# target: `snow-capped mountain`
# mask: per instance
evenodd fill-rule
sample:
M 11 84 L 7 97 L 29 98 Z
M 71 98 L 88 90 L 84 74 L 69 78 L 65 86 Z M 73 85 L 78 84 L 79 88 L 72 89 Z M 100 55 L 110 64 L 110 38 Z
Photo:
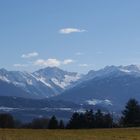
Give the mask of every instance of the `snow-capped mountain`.
M 0 69 L 0 96 L 14 96 L 27 98 L 40 99 L 45 98 L 54 97 L 54 99 L 59 99 L 69 101 L 73 101 L 77 103 L 98 104 L 104 104 L 112 106 L 117 104 L 121 105 L 126 102 L 130 97 L 140 99 L 140 66 L 134 65 L 130 65 L 126 66 L 106 66 L 105 68 L 95 71 L 91 71 L 86 75 L 80 75 L 77 73 L 64 71 L 56 67 L 49 67 L 33 72 L 33 73 L 17 71 L 8 71 L 4 69 Z
M 20 88 L 24 91 L 29 94 L 31 98 L 46 98 L 59 94 L 63 91 L 68 88 L 75 83 L 76 83 L 76 81 L 80 79 L 80 75 L 79 75 L 76 73 L 67 72 L 55 67 L 54 68 L 48 67 L 49 68 L 42 69 L 32 73 L 27 72 L 13 71 L 8 71 L 4 69 L 0 69 L 0 80 L 4 82 L 9 84 L 13 84 L 14 87 Z M 2 92 L 0 88 L 0 93 Z M 14 96 L 16 95 L 12 95 L 10 96 Z
M 31 98 L 32 97 L 31 94 L 27 93 L 24 89 L 23 91 L 22 88 L 20 88 L 10 83 L 8 83 L 4 81 L 0 80 L 0 96 L 14 96 L 27 98 Z
M 50 84 L 48 85 L 52 85 L 52 84 L 61 88 L 62 89 L 66 89 L 70 87 L 71 87 L 71 85 L 75 84 L 75 82 L 79 80 L 81 77 L 82 76 L 74 72 L 70 72 L 64 71 L 56 67 L 50 68 L 52 67 L 48 67 L 44 69 L 41 69 L 33 73 L 33 75 L 39 79 L 43 82 Z
M 89 71 L 89 72 L 84 78 L 84 80 L 87 80 L 92 79 L 98 77 L 102 78 L 114 75 L 116 76 L 123 75 L 127 75 L 140 76 L 140 66 L 138 65 L 130 65 L 126 66 L 106 66 L 105 68 L 95 71 L 93 70 Z
M 89 104 L 93 103 L 94 104 L 105 104 L 113 107 L 114 108 L 122 108 L 125 103 L 131 98 L 135 98 L 140 101 L 140 67 L 136 65 L 130 65 L 128 66 L 108 66 L 104 68 L 97 71 L 91 71 L 81 79 L 79 83 L 74 87 L 64 91 L 61 95 L 54 97 L 54 99 L 59 99 L 69 101 L 73 101 L 77 103 L 85 103 L 85 102 Z

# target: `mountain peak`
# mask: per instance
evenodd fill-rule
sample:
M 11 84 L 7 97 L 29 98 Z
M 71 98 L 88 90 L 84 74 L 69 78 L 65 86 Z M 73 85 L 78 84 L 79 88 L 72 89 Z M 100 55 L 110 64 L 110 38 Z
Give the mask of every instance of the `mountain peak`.
M 140 65 L 136 65 L 132 64 L 131 65 L 121 66 L 123 65 L 118 66 L 114 66 L 114 65 L 104 67 L 104 68 L 97 71 L 95 72 L 102 72 L 100 71 L 107 73 L 121 72 L 128 73 L 140 73 Z
M 41 69 L 40 69 L 35 72 L 48 72 L 46 73 L 52 72 L 50 73 L 60 71 L 62 71 L 60 72 L 65 71 L 57 67 L 46 67 Z
M 132 64 L 133 65 L 121 66 L 123 65 L 119 66 L 115 66 L 113 65 L 104 67 L 104 68 L 94 71 L 94 70 L 89 71 L 87 75 L 86 74 L 85 79 L 89 80 L 90 79 L 97 77 L 101 77 L 112 76 L 117 76 L 127 74 L 127 75 L 130 74 L 128 75 L 140 76 L 140 65 L 136 65 Z
M 61 69 L 57 67 L 45 67 L 47 68 L 41 69 L 33 73 L 33 75 L 34 75 L 40 79 L 44 80 L 46 82 L 51 84 L 52 83 L 56 86 L 58 86 L 63 89 L 65 89 L 69 87 L 81 78 L 81 75 L 77 74 L 79 73 L 72 72 L 68 72 Z
M 0 71 L 2 72 L 6 72 L 8 71 L 4 68 L 1 68 Z
M 35 75 L 38 74 L 36 75 L 41 74 L 48 77 L 63 77 L 65 75 L 75 75 L 78 73 L 74 72 L 69 72 L 61 69 L 57 67 L 48 67 L 44 68 L 34 72 Z
M 132 72 L 140 72 L 140 65 L 136 65 L 133 64 L 125 66 L 121 66 L 119 67 L 127 70 L 128 70 Z
M 56 67 L 48 67 L 50 66 L 46 67 L 39 70 L 62 70 L 60 68 Z

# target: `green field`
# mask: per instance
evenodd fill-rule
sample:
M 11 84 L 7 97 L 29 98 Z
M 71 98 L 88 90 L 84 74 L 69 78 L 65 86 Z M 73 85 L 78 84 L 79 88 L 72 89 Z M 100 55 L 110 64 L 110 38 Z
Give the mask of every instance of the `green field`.
M 132 128 L 130 129 L 103 129 L 85 130 L 34 130 L 27 129 L 25 130 L 21 129 L 15 130 L 17 129 L 0 129 L 0 140 L 140 140 L 140 128 Z

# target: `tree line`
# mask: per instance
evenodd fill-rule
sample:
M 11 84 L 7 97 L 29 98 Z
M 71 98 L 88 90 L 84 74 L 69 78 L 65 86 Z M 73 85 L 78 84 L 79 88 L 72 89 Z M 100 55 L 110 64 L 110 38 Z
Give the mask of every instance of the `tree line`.
M 50 119 L 46 118 L 38 118 L 34 119 L 29 123 L 22 123 L 19 121 L 14 120 L 13 116 L 9 114 L 0 114 L 0 128 L 22 128 L 41 129 L 84 129 L 99 128 L 103 128 L 122 127 L 136 127 L 140 126 L 140 106 L 137 100 L 133 99 L 130 99 L 127 103 L 124 110 L 122 111 L 122 115 L 118 122 L 115 122 L 113 119 L 113 115 L 109 113 L 105 113 L 100 110 L 98 110 L 95 112 L 92 110 L 87 110 L 86 112 L 82 113 L 75 112 L 67 123 L 64 123 L 63 120 L 58 121 L 56 117 L 54 116 L 53 115 Z

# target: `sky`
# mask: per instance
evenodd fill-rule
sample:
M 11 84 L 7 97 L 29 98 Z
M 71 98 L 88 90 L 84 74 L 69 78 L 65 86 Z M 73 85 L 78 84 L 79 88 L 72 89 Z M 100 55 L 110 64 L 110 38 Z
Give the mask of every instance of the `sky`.
M 140 64 L 140 1 L 138 0 L 0 0 L 0 68 L 5 68 L 9 70 L 21 70 L 32 71 L 49 66 L 52 67 L 56 66 L 65 70 L 74 71 L 81 73 L 85 73 L 92 69 L 100 69 L 107 65 L 119 65 Z

